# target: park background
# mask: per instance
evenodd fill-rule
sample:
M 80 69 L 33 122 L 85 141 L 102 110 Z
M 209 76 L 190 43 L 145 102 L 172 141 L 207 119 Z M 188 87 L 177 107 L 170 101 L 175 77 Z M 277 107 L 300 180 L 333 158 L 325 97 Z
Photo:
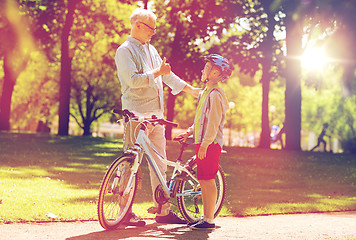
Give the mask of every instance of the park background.
M 176 74 L 193 85 L 202 88 L 199 79 L 203 63 L 200 56 L 210 53 L 218 53 L 229 59 L 236 69 L 226 85 L 222 85 L 231 104 L 228 115 L 226 127 L 232 130 L 233 140 L 226 142 L 235 145 L 269 147 L 270 128 L 273 124 L 281 128 L 286 123 L 286 149 L 307 150 L 315 143 L 324 123 L 329 122 L 328 134 L 332 139 L 327 139 L 336 152 L 354 149 L 356 133 L 355 82 L 355 32 L 353 28 L 355 3 L 351 1 L 241 1 L 109 1 L 71 0 L 67 1 L 7 0 L 1 3 L 1 22 L 0 77 L 1 101 L 0 130 L 10 130 L 51 131 L 58 135 L 78 134 L 91 135 L 104 127 L 109 122 L 115 120 L 111 110 L 115 107 L 120 108 L 120 85 L 116 75 L 114 56 L 117 47 L 126 40 L 130 27 L 129 18 L 132 10 L 138 7 L 150 8 L 156 13 L 158 30 L 152 41 L 162 56 L 166 56 Z M 167 118 L 178 122 L 181 128 L 187 128 L 193 121 L 195 100 L 186 93 L 174 96 L 166 91 Z M 167 129 L 167 138 L 171 139 L 171 130 Z
M 157 16 L 157 32 L 151 42 L 168 61 L 176 74 L 196 87 L 202 87 L 199 81 L 203 64 L 201 56 L 218 52 L 234 64 L 234 71 L 227 84 L 223 85 L 230 104 L 225 127 L 226 145 L 227 153 L 224 168 L 237 171 L 237 178 L 229 171 L 228 184 L 242 181 L 246 184 L 229 192 L 229 203 L 237 202 L 226 214 L 241 215 L 338 210 L 355 210 L 355 166 L 354 155 L 356 148 L 355 41 L 356 37 L 354 28 L 356 5 L 352 0 L 304 1 L 262 0 L 190 0 L 164 1 L 68 0 L 58 1 L 36 0 L 5 0 L 0 2 L 0 131 L 1 194 L 2 222 L 47 219 L 51 203 L 73 214 L 78 205 L 93 208 L 101 177 L 107 166 L 120 151 L 121 125 L 113 124 L 119 117 L 112 114 L 112 109 L 121 107 L 120 90 L 114 59 L 116 49 L 125 41 L 130 29 L 129 16 L 136 7 L 150 8 Z M 184 93 L 174 96 L 166 89 L 166 118 L 179 123 L 180 129 L 166 129 L 167 140 L 193 122 L 196 100 Z M 331 136 L 327 150 L 338 154 L 302 152 L 314 146 L 325 122 L 329 123 L 327 134 Z M 286 128 L 283 138 L 287 152 L 268 149 L 281 147 L 271 142 L 271 127 L 275 125 L 281 128 L 284 122 Z M 60 219 L 94 219 L 91 209 L 91 216 L 83 216 L 78 213 L 77 217 L 62 215 Z M 248 185 L 256 182 L 264 183 L 271 182 L 272 186 Z M 53 188 L 64 194 L 56 197 Z M 28 217 L 23 217 L 24 209 L 27 205 Z M 277 209 L 265 207 L 278 203 Z M 237 192 L 246 199 L 238 200 Z M 37 197 L 42 200 L 34 200 L 27 196 Z M 174 152 L 174 145 L 166 151 Z M 35 204 L 44 199 L 44 205 Z M 44 189 L 38 193 L 33 189 Z

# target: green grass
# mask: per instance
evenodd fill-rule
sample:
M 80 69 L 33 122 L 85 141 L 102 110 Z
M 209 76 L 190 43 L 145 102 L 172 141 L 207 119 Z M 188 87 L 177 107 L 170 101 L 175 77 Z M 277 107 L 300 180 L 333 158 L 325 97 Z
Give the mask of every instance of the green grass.
M 96 205 L 100 182 L 106 170 L 114 159 L 121 153 L 122 139 L 114 139 L 83 137 L 63 137 L 35 134 L 21 134 L 0 132 L 0 223 L 33 221 L 68 220 L 97 220 Z M 225 171 L 227 182 L 227 193 L 225 205 L 220 215 L 244 216 L 289 213 L 339 211 L 356 210 L 356 159 L 355 155 L 268 150 L 247 148 L 231 148 L 225 147 L 227 154 L 222 154 L 220 162 Z M 143 186 L 137 195 L 135 212 L 145 218 L 154 217 L 145 210 L 153 205 L 146 162 L 143 166 Z M 173 159 L 178 155 L 179 145 L 169 141 L 167 150 L 169 158 Z M 186 151 L 185 157 L 193 155 L 193 147 Z

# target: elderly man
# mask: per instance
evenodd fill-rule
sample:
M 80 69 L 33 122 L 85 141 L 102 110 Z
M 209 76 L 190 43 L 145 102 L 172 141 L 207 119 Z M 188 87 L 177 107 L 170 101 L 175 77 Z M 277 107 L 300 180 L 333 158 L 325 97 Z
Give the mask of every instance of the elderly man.
M 128 109 L 136 115 L 140 117 L 150 117 L 155 114 L 158 118 L 164 117 L 163 88 L 163 82 L 172 89 L 172 94 L 177 94 L 183 91 L 187 92 L 197 97 L 200 90 L 199 88 L 194 88 L 181 79 L 172 72 L 170 66 L 166 61 L 166 57 L 162 60 L 155 48 L 149 43 L 156 31 L 156 16 L 151 11 L 143 9 L 135 9 L 130 17 L 131 25 L 131 35 L 127 39 L 117 50 L 115 57 L 118 77 L 121 83 L 122 101 L 122 109 Z M 163 126 L 158 125 L 149 129 L 148 136 L 162 156 L 166 156 L 165 148 L 166 142 Z M 161 213 L 156 213 L 156 222 L 161 223 L 182 224 L 186 223 L 185 221 L 174 214 L 170 209 L 169 203 L 162 206 Z M 132 135 L 135 126 L 127 124 L 125 130 L 124 148 L 134 144 L 135 139 Z M 153 194 L 160 181 L 150 166 L 150 173 L 151 183 Z M 163 176 L 166 177 L 167 166 L 159 160 L 155 160 Z M 131 222 L 138 222 L 144 224 L 143 220 L 139 220 L 132 212 L 128 220 Z M 159 205 L 154 199 L 156 207 Z

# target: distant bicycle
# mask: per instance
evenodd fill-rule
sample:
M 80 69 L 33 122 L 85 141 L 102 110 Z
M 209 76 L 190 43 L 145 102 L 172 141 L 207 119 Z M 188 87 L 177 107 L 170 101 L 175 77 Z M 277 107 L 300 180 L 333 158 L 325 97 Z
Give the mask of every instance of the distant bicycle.
M 152 119 L 139 119 L 132 113 L 127 110 L 120 112 L 124 117 L 125 122 L 135 121 L 140 123 L 136 126 L 140 128 L 135 145 L 127 150 L 111 164 L 102 181 L 99 194 L 98 205 L 98 216 L 100 225 L 107 230 L 114 229 L 124 222 L 125 217 L 130 213 L 133 205 L 137 188 L 137 172 L 145 154 L 148 162 L 154 170 L 161 184 L 155 190 L 154 196 L 159 206 L 155 211 L 160 213 L 162 205 L 174 198 L 177 200 L 177 205 L 182 216 L 189 222 L 197 221 L 203 213 L 203 208 L 201 192 L 201 188 L 196 176 L 196 160 L 195 156 L 183 163 L 181 159 L 185 148 L 189 144 L 189 140 L 182 142 L 182 139 L 174 139 L 180 141 L 181 145 L 180 153 L 176 161 L 170 161 L 159 154 L 147 136 L 146 132 L 148 125 L 168 125 L 176 127 L 178 124 L 162 119 L 158 119 L 153 116 Z M 215 207 L 215 218 L 219 213 L 224 203 L 226 187 L 226 182 L 223 169 L 219 165 L 219 170 L 216 177 L 217 195 L 217 199 Z M 159 157 L 160 160 L 167 164 L 168 168 L 174 168 L 168 182 L 163 177 L 159 170 L 151 152 L 147 149 L 149 145 L 153 150 L 153 154 Z

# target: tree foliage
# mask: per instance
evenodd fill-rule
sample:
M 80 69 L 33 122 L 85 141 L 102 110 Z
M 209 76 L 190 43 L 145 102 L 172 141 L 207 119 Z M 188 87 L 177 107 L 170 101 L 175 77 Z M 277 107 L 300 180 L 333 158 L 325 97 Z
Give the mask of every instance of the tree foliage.
M 26 17 L 21 16 L 21 12 L 17 3 L 12 1 L 0 2 L 0 32 L 1 37 L 0 39 L 2 43 L 0 49 L 1 59 L 2 59 L 4 75 L 1 94 L 0 105 L 0 130 L 10 130 L 11 102 L 15 84 L 20 73 L 25 69 L 29 59 L 29 55 L 34 46 L 33 40 L 30 34 L 27 26 Z
M 105 114 L 111 112 L 115 106 L 119 107 L 121 105 L 120 92 L 120 84 L 115 73 L 116 68 L 113 56 L 115 55 L 116 47 L 125 39 L 121 36 L 127 35 L 128 31 L 128 15 L 131 11 L 131 7 L 123 4 L 114 4 L 114 2 L 99 2 L 85 1 L 80 9 L 78 9 L 72 33 L 72 46 L 75 51 L 75 55 L 73 59 L 72 80 L 72 100 L 71 104 L 72 108 L 71 115 L 84 131 L 84 135 L 91 135 L 91 124 Z M 126 22 L 122 19 L 117 19 L 117 15 L 126 16 Z M 117 9 L 110 12 L 109 8 Z
M 229 100 L 235 102 L 232 126 L 240 131 L 262 130 L 261 139 L 269 140 L 269 126 L 273 124 L 280 125 L 287 118 L 287 145 L 289 149 L 297 149 L 300 145 L 300 133 L 302 129 L 318 132 L 323 121 L 330 122 L 330 131 L 342 141 L 354 137 L 355 127 L 354 97 L 355 81 L 355 49 L 352 44 L 356 38 L 353 30 L 355 5 L 352 0 L 304 1 L 238 0 L 152 1 L 104 1 L 82 0 L 73 13 L 73 25 L 68 36 L 68 52 L 63 55 L 60 50 L 67 5 L 73 1 L 24 0 L 18 1 L 17 14 L 10 15 L 1 8 L 0 23 L 1 39 L 3 43 L 0 47 L 0 62 L 3 71 L 0 75 L 1 103 L 2 108 L 12 106 L 11 126 L 21 128 L 30 123 L 40 121 L 50 124 L 57 113 L 59 94 L 60 58 L 64 57 L 71 62 L 71 95 L 70 114 L 84 130 L 84 134 L 90 134 L 90 124 L 110 111 L 114 105 L 120 106 L 120 93 L 114 60 L 115 49 L 124 41 L 129 33 L 129 16 L 136 5 L 150 7 L 156 14 L 158 31 L 152 42 L 163 57 L 167 57 L 174 73 L 198 88 L 202 86 L 199 80 L 203 64 L 200 57 L 208 53 L 219 53 L 233 62 L 236 70 L 228 83 L 224 88 Z M 195 110 L 195 99 L 184 92 L 177 97 L 167 93 L 167 119 L 179 121 L 182 127 L 189 126 L 193 119 Z M 322 73 L 305 72 L 300 66 L 300 57 L 308 43 L 330 50 L 330 69 Z M 276 111 L 270 116 L 269 105 L 276 106 Z M 9 81 L 9 68 L 14 74 Z M 13 24 L 16 16 L 21 24 Z M 287 31 L 287 46 L 283 36 Z M 285 105 L 281 97 L 286 92 Z
M 25 95 L 21 95 L 19 100 L 12 102 L 12 96 L 13 90 L 22 92 L 23 89 L 28 89 L 32 85 L 22 85 L 21 78 L 28 81 L 33 78 L 31 74 L 42 71 L 49 75 L 42 78 L 43 74 L 38 74 L 35 81 L 37 81 L 34 86 L 45 86 L 44 82 L 37 84 L 42 81 L 48 82 L 54 80 L 53 75 L 55 71 L 53 67 L 48 68 L 49 65 L 55 64 L 58 60 L 57 56 L 55 52 L 56 39 L 60 18 L 56 18 L 61 11 L 62 1 L 35 1 L 23 0 L 19 1 L 3 1 L 1 9 L 1 21 L 5 20 L 1 25 L 2 37 L 5 37 L 2 46 L 1 54 L 4 58 L 4 71 L 12 74 L 8 77 L 4 76 L 4 83 L 2 87 L 3 93 L 1 96 L 1 105 L 7 109 L 6 113 L 2 111 L 2 118 L 12 118 L 11 122 L 17 126 L 19 126 L 15 119 L 21 119 L 22 123 L 26 122 L 27 111 L 23 111 L 24 106 L 29 106 L 36 102 L 40 105 L 33 109 L 43 109 L 40 111 L 32 111 L 31 119 L 42 119 L 44 115 L 36 116 L 36 112 L 49 112 L 55 103 L 41 105 L 42 101 L 31 101 L 28 99 L 39 98 L 48 99 L 48 91 L 42 89 L 39 91 L 47 93 L 46 95 L 31 96 L 25 97 L 29 94 L 37 94 L 33 91 L 27 91 Z M 33 67 L 33 71 L 26 69 L 28 63 Z M 43 62 L 42 57 L 38 54 L 47 56 L 47 61 Z M 59 98 L 52 92 L 50 98 Z M 22 71 L 24 71 L 31 76 L 23 76 Z M 15 112 L 9 111 L 12 104 Z M 22 87 L 15 87 L 19 82 Z M 35 65 L 41 61 L 42 65 Z M 15 97 L 19 95 L 15 92 Z M 45 105 L 48 109 L 44 110 Z M 12 51 L 17 48 L 16 52 Z M 5 56 L 12 56 L 10 58 Z
M 206 54 L 208 49 L 202 49 L 200 44 L 207 42 L 213 37 L 221 38 L 224 32 L 234 20 L 236 15 L 241 10 L 239 2 L 227 0 L 223 1 L 208 0 L 170 1 L 158 0 L 154 2 L 154 11 L 158 17 L 158 21 L 159 30 L 154 39 L 153 43 L 161 54 L 166 57 L 171 64 L 173 72 L 188 82 L 192 82 L 199 79 L 203 63 L 200 58 L 202 55 Z M 173 120 L 175 111 L 174 109 L 176 96 L 169 94 L 167 100 L 167 120 Z M 169 140 L 171 137 L 171 128 L 167 127 L 166 136 Z

